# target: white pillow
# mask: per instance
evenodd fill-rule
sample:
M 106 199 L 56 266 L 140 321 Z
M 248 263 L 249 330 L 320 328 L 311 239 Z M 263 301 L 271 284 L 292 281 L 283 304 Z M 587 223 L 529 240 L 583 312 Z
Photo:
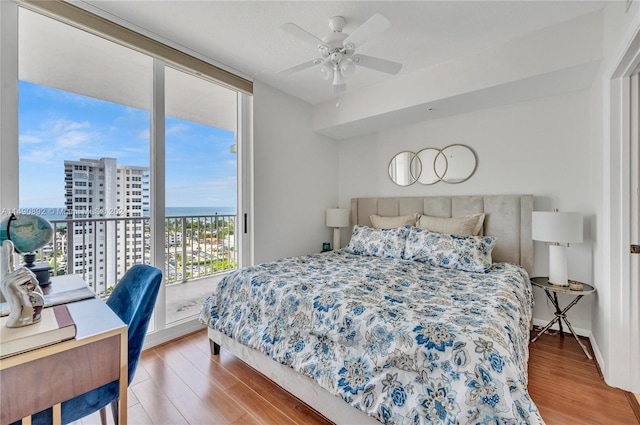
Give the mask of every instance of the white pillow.
M 385 217 L 377 215 L 370 215 L 370 219 L 372 223 L 372 227 L 378 229 L 385 229 L 403 227 L 401 226 L 408 225 L 415 226 L 417 218 L 418 213 L 414 213 L 409 215 Z
M 483 225 L 485 214 L 483 213 L 478 213 L 460 217 L 447 218 L 439 217 L 434 217 L 425 215 L 421 215 L 418 220 L 417 227 L 431 231 L 446 234 L 458 236 L 474 236 L 479 235 Z

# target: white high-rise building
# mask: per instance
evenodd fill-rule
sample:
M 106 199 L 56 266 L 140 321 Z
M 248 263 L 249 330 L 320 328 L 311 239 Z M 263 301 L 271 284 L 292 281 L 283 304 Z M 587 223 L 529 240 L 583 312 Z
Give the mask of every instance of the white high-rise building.
M 65 189 L 67 218 L 76 220 L 68 231 L 68 273 L 82 274 L 90 285 L 97 292 L 101 292 L 116 284 L 130 266 L 144 262 L 144 222 L 142 218 L 149 209 L 149 167 L 118 165 L 116 158 L 102 158 L 98 159 L 81 159 L 77 161 L 65 160 Z

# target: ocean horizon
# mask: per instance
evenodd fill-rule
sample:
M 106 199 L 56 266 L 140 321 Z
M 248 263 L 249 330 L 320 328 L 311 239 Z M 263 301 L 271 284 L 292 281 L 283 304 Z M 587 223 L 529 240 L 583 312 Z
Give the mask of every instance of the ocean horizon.
M 219 214 L 220 215 L 235 215 L 237 208 L 235 207 L 165 207 L 165 216 L 169 217 L 176 216 L 203 216 Z M 62 220 L 66 219 L 66 208 L 62 207 L 28 207 L 18 209 L 18 214 L 30 214 L 40 216 L 50 221 L 53 220 Z

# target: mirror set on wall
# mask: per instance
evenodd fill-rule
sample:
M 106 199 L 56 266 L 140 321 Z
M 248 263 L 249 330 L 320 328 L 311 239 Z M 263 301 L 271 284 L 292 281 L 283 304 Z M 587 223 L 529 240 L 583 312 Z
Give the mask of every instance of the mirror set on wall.
M 431 185 L 441 181 L 451 184 L 461 183 L 469 179 L 475 172 L 477 165 L 476 153 L 469 147 L 461 144 L 452 144 L 442 149 L 428 147 L 417 152 L 405 151 L 397 153 L 391 160 L 388 167 L 388 175 L 394 183 L 400 186 L 409 186 L 416 182 L 426 185 Z

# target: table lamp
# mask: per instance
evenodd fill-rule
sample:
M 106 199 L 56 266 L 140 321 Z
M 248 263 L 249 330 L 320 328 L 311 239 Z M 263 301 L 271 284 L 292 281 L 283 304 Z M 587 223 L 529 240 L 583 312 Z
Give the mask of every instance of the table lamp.
M 334 227 L 333 244 L 333 249 L 336 250 L 340 248 L 340 227 L 348 227 L 350 223 L 349 213 L 348 209 L 335 208 L 331 208 L 326 210 L 326 227 Z
M 549 283 L 561 286 L 569 286 L 568 279 L 566 249 L 570 243 L 581 243 L 583 240 L 583 219 L 581 213 L 571 212 L 559 212 L 556 210 L 552 212 L 533 211 L 532 215 L 532 239 L 551 243 L 549 246 Z

